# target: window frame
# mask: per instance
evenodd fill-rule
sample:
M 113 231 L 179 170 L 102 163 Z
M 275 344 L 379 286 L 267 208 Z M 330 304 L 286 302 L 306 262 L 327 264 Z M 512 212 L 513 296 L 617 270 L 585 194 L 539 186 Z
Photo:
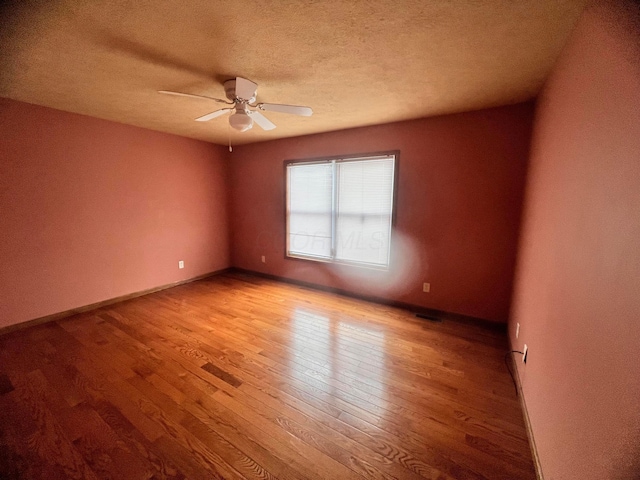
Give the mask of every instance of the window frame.
M 397 219 L 397 206 L 399 175 L 399 164 L 400 150 L 383 151 L 349 154 L 286 160 L 283 162 L 284 196 L 284 224 L 285 228 L 284 243 L 284 259 L 306 261 L 316 263 L 351 266 L 370 269 L 386 271 L 390 269 L 393 255 L 393 235 Z M 309 256 L 295 255 L 288 254 L 289 236 L 288 207 L 288 198 L 287 169 L 290 164 L 319 164 L 344 161 L 352 161 L 356 159 L 366 160 L 373 157 L 379 157 L 382 156 L 393 156 L 394 160 L 393 188 L 391 216 L 391 230 L 389 238 L 389 261 L 387 266 L 378 266 L 361 262 L 343 261 L 334 259 L 313 258 Z

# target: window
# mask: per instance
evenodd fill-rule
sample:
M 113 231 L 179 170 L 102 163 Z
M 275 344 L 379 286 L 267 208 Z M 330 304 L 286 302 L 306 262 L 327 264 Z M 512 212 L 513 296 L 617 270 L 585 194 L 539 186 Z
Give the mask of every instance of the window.
M 389 266 L 394 199 L 394 183 L 397 152 L 351 158 L 334 158 L 315 161 L 286 162 L 286 187 L 287 191 L 286 210 L 286 256 L 318 261 L 346 263 L 382 268 Z

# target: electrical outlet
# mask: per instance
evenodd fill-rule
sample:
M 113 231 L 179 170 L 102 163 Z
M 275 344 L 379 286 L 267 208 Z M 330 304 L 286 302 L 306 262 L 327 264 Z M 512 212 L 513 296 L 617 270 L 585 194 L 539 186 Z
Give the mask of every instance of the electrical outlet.
M 266 258 L 263 254 L 263 256 L 261 256 L 261 261 L 262 263 L 266 263 Z
M 179 269 L 183 269 L 184 267 L 184 261 L 180 261 L 178 262 L 179 264 Z
M 518 322 L 516 325 L 516 328 L 515 335 L 517 339 L 519 337 L 519 333 L 520 325 Z
M 430 283 L 423 283 L 423 292 L 425 293 L 429 293 L 430 291 Z
M 523 363 L 525 363 L 525 365 L 527 361 L 528 349 L 527 345 L 525 343 L 523 350 L 523 354 L 522 359 Z

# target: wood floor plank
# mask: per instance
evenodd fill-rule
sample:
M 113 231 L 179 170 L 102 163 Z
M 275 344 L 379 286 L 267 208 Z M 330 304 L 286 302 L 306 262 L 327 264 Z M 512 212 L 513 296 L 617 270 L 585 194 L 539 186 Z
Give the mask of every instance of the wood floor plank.
M 474 418 L 468 414 L 465 418 L 466 418 L 467 422 L 464 422 L 467 427 L 469 424 L 468 420 L 470 420 Z M 225 337 L 228 339 L 231 337 L 228 335 Z M 341 370 L 344 374 L 344 369 L 342 369 Z M 365 381 L 366 379 L 366 377 L 362 377 L 360 378 L 364 378 Z M 273 345 L 272 343 L 272 347 L 273 349 Z M 470 432 L 468 433 L 472 433 L 474 432 Z M 513 439 L 513 437 L 510 438 Z
M 87 422 L 82 423 L 83 416 L 73 414 L 76 412 L 65 412 L 68 420 L 80 426 L 81 433 L 89 437 L 89 447 L 93 442 L 92 437 L 95 430 L 102 431 L 109 428 L 108 436 L 115 435 L 115 448 L 107 452 L 119 467 L 126 467 L 126 472 L 113 478 L 158 478 L 180 480 L 186 478 L 167 460 L 159 456 L 150 443 L 125 417 L 117 407 L 107 401 L 109 393 L 105 394 L 105 388 L 111 388 L 104 384 L 101 376 L 93 378 L 84 376 L 75 366 L 81 364 L 77 352 L 78 344 L 74 343 L 74 339 L 59 328 L 49 328 L 49 334 L 59 344 L 65 355 L 59 355 L 55 351 L 48 355 L 42 364 L 41 368 L 50 383 L 55 385 L 69 405 L 84 409 L 88 408 L 98 416 L 99 420 L 95 416 Z M 79 429 L 73 426 L 68 428 L 71 435 Z M 103 447 L 96 449 L 96 454 L 100 454 L 104 451 Z M 84 438 L 80 440 L 86 446 L 87 442 Z M 95 428 L 96 423 L 101 428 Z
M 154 436 L 148 438 L 154 442 L 161 437 L 165 437 L 173 439 L 184 448 L 190 451 L 192 456 L 200 461 L 201 465 L 209 471 L 209 475 L 225 478 L 247 478 L 236 469 L 214 449 L 209 448 L 207 444 L 193 434 L 181 424 L 185 413 L 180 409 L 171 408 L 172 403 L 158 404 L 158 397 L 150 398 L 152 392 L 148 390 L 141 391 L 139 380 L 141 376 L 135 373 L 135 365 L 140 365 L 143 359 L 136 359 L 117 349 L 107 330 L 103 328 L 103 338 L 107 340 L 104 351 L 94 349 L 93 353 L 94 357 L 100 357 L 104 363 L 111 361 L 117 365 L 120 377 L 108 377 L 114 387 L 127 398 L 132 398 L 141 413 L 149 419 L 155 427 Z M 212 448 L 216 446 L 231 456 L 234 448 L 218 437 L 216 444 L 210 437 Z M 86 322 L 74 330 L 75 334 L 81 336 L 82 330 L 93 331 L 90 322 Z M 150 371 L 146 365 L 142 364 L 145 371 Z M 249 478 L 269 478 L 260 476 L 256 477 L 250 476 Z M 149 355 L 152 359 L 152 353 L 149 348 Z
M 422 479 L 526 480 L 536 478 L 519 403 L 502 359 L 508 346 L 504 332 L 452 321 L 426 322 L 403 310 L 238 273 L 228 273 L 0 336 L 0 469 L 7 478 L 161 478 L 177 480 L 189 478 L 268 479 Z
M 233 411 L 227 410 L 211 401 L 217 388 L 206 382 L 207 370 L 203 369 L 199 372 L 204 379 L 198 376 L 191 378 L 189 384 L 181 383 L 179 374 L 175 372 L 165 375 L 172 366 L 165 363 L 157 374 L 164 376 L 167 381 L 189 391 L 197 401 L 184 401 L 184 406 L 204 423 L 218 432 L 222 432 L 229 441 L 240 446 L 254 458 L 258 455 L 264 458 L 261 451 L 256 451 L 255 446 L 259 446 L 250 435 L 265 441 L 270 439 L 272 450 L 277 446 L 278 456 L 284 456 L 288 461 L 290 466 L 280 464 L 275 466 L 279 478 L 319 478 L 295 459 L 312 457 L 316 453 L 307 449 L 292 455 L 273 442 L 273 438 L 278 438 L 276 424 L 265 429 L 264 435 L 260 435 L 260 431 L 254 428 L 254 422 L 248 423 L 237 417 Z M 176 361 L 181 366 L 193 372 L 198 372 L 197 366 L 189 362 L 194 360 L 198 364 L 210 360 L 205 354 L 194 355 L 196 348 L 176 348 L 177 352 L 168 349 L 152 340 L 149 345 L 165 356 Z M 216 374 L 207 379 L 214 382 L 221 388 L 235 389 Z M 277 459 L 275 455 L 273 458 L 266 458 L 265 464 L 273 463 Z M 126 322 L 125 318 L 115 314 L 119 322 Z M 236 431 L 238 426 L 243 429 L 244 436 Z M 349 474 L 341 473 L 342 478 L 350 478 Z M 131 342 L 141 348 L 146 348 L 137 342 Z M 144 330 L 143 326 L 139 325 L 137 330 Z M 174 387 L 170 387 L 169 392 L 174 391 Z M 290 437 L 284 442 L 291 442 Z M 116 329 L 112 333 L 118 335 Z M 202 395 L 205 391 L 210 395 Z M 208 417 L 202 409 L 206 409 Z M 182 398 L 178 393 L 177 398 Z M 196 390 L 202 387 L 202 391 Z M 182 358 L 177 355 L 183 354 Z
M 268 403 L 269 397 L 263 397 L 259 400 L 255 400 L 250 397 L 245 397 L 242 398 L 240 405 L 244 403 L 253 407 L 254 410 L 261 410 L 266 403 Z M 273 415 L 270 418 L 273 422 L 277 424 L 283 421 L 280 417 Z M 229 389 L 225 391 L 229 394 L 229 397 L 226 396 L 220 397 L 224 400 L 231 397 L 235 397 L 233 390 Z M 405 472 L 395 471 L 396 476 L 402 477 L 408 474 Z M 300 423 L 308 423 L 309 419 L 300 419 L 300 416 L 297 418 Z M 292 418 L 291 410 L 287 410 L 286 417 Z M 320 424 L 315 424 L 316 429 L 322 430 L 322 428 L 318 428 Z M 283 406 L 279 405 L 279 410 L 282 411 L 282 407 Z M 335 437 L 335 432 L 332 432 L 334 437 Z

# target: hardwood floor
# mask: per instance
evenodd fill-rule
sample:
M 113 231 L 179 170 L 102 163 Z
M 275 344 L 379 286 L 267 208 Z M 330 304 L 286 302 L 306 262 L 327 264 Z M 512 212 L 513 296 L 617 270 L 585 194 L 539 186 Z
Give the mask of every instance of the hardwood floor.
M 535 474 L 518 400 L 502 359 L 508 347 L 505 334 L 455 322 L 431 323 L 405 311 L 241 274 L 223 274 L 0 337 L 0 474 L 3 478 L 154 479 L 263 478 L 302 479 L 535 479 Z

